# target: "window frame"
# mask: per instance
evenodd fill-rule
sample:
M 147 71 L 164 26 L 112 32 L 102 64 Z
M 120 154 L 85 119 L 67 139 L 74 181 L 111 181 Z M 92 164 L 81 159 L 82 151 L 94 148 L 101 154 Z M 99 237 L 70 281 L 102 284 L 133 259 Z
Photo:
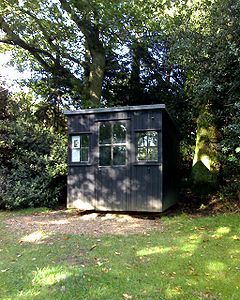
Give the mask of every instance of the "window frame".
M 99 152 L 98 167 L 123 167 L 127 165 L 127 142 L 128 126 L 126 120 L 104 120 L 99 123 L 98 130 L 98 146 Z M 123 125 L 125 128 L 125 141 L 123 142 L 114 142 L 114 138 L 113 129 L 115 124 Z M 100 137 L 101 125 L 105 123 L 110 124 L 110 142 L 108 143 L 100 143 Z M 114 164 L 114 149 L 118 147 L 125 147 L 125 152 L 124 159 L 125 163 L 123 164 Z M 100 164 L 101 147 L 110 147 L 110 163 L 111 164 L 105 165 Z
M 90 153 L 91 137 L 91 133 L 89 132 L 74 132 L 76 133 L 71 133 L 69 136 L 69 143 L 70 153 L 69 157 L 70 165 L 79 165 L 77 164 L 83 165 L 90 164 Z M 74 160 L 73 162 L 73 150 L 75 149 L 79 151 L 79 160 Z M 87 160 L 81 160 L 81 151 L 83 150 L 87 150 Z M 86 146 L 82 146 L 82 138 L 83 136 L 87 136 L 88 138 L 88 145 Z M 76 139 L 79 138 L 79 143 L 78 147 L 74 147 L 73 144 L 74 141 L 73 140 L 74 136 Z
M 158 164 L 160 161 L 160 151 L 159 146 L 160 134 L 160 130 L 152 129 L 140 129 L 142 130 L 137 130 L 135 133 L 135 147 L 136 151 L 135 156 L 136 162 L 139 164 Z M 156 132 L 157 142 L 156 146 L 149 146 L 148 141 L 149 136 L 147 135 L 150 133 L 154 133 L 152 132 Z M 144 132 L 147 137 L 147 145 L 146 147 L 142 146 L 142 147 L 138 145 L 139 139 L 138 135 L 140 134 L 144 134 Z M 157 159 L 149 159 L 149 149 L 152 149 L 150 148 L 157 150 Z M 146 149 L 147 151 L 147 158 L 145 159 L 139 159 L 139 149 Z

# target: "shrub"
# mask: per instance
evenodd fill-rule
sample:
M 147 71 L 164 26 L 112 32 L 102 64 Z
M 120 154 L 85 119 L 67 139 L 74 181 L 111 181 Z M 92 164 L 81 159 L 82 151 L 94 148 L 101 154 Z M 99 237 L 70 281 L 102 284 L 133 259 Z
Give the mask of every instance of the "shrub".
M 0 126 L 1 130 L 0 157 L 1 164 L 0 169 L 0 207 L 10 209 L 29 207 L 44 206 L 50 207 L 56 205 L 61 194 L 66 184 L 66 175 L 67 165 L 66 160 L 67 140 L 67 136 L 59 133 L 55 133 L 50 128 L 46 128 L 42 125 L 29 123 L 19 120 L 10 121 L 8 120 L 1 120 Z
M 220 159 L 222 163 L 222 185 L 220 190 L 220 194 L 223 199 L 228 198 L 232 200 L 238 200 L 240 203 L 240 125 L 239 121 L 240 109 L 240 104 L 236 102 L 231 108 L 232 109 L 228 111 L 231 118 L 231 122 L 223 128 L 222 133 L 223 138 L 221 144 L 221 150 Z

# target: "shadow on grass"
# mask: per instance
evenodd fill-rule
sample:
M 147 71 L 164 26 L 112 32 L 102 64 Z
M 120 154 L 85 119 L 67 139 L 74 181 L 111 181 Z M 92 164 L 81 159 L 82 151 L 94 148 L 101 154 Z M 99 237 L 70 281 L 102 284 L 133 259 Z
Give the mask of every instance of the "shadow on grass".
M 3 299 L 107 299 L 193 299 L 240 300 L 240 286 L 239 282 L 240 270 L 240 247 L 239 216 L 221 216 L 202 218 L 192 218 L 183 215 L 172 218 L 165 217 L 166 230 L 161 233 L 153 232 L 143 235 L 121 236 L 104 236 L 100 238 L 83 236 L 57 235 L 51 238 L 51 243 L 33 245 L 27 242 L 20 244 L 12 237 L 0 252 L 1 262 L 0 285 Z

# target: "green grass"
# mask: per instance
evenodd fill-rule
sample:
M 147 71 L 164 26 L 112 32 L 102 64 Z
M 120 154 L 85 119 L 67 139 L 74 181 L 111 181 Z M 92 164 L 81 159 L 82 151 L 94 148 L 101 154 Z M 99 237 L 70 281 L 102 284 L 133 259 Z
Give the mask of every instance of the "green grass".
M 240 300 L 240 228 L 239 215 L 225 215 L 210 217 L 192 217 L 185 215 L 173 217 L 162 217 L 164 232 L 152 232 L 148 234 L 123 236 L 106 236 L 96 237 L 58 234 L 52 235 L 45 232 L 38 232 L 39 243 L 28 242 L 28 237 L 21 236 L 18 232 L 11 232 L 2 221 L 14 213 L 0 212 L 0 299 L 67 299 L 107 299 L 112 300 L 125 299 L 179 299 L 184 300 L 193 299 Z M 15 215 L 24 212 L 14 212 Z M 33 210 L 26 213 L 34 213 Z

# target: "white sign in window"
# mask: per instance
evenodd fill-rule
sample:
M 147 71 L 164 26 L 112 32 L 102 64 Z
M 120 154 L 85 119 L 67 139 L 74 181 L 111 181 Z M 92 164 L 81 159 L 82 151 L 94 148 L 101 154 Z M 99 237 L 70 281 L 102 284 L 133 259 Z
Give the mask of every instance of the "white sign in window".
M 72 148 L 80 148 L 80 136 L 72 136 Z
M 89 158 L 89 135 L 87 134 L 83 134 L 76 136 L 72 136 L 72 143 L 71 160 L 73 162 L 88 162 Z

